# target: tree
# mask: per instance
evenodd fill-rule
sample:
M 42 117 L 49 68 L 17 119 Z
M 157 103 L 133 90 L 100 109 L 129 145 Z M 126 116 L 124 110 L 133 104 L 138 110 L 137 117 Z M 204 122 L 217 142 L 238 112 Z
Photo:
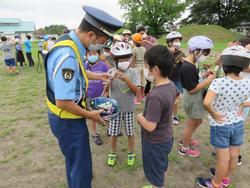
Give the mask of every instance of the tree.
M 44 29 L 45 33 L 48 34 L 56 34 L 61 35 L 63 34 L 65 29 L 66 29 L 68 28 L 64 25 L 49 25 L 51 26 L 46 26 Z
M 126 19 L 127 27 L 134 32 L 135 31 L 137 26 L 141 25 L 148 26 L 149 28 L 149 33 L 157 37 L 165 33 L 166 33 L 166 28 L 164 26 L 175 21 L 176 19 L 180 17 L 181 13 L 185 10 L 186 6 L 186 1 L 172 0 L 119 0 L 119 5 L 120 3 L 121 8 L 126 10 L 126 14 L 125 12 L 124 17 Z
M 186 19 L 182 20 L 182 23 L 187 24 L 191 24 L 193 23 L 198 24 L 217 24 L 222 26 L 226 28 L 231 28 L 235 26 L 239 23 L 243 21 L 249 21 L 250 19 L 250 0 L 194 0 L 191 5 L 190 8 L 190 15 Z

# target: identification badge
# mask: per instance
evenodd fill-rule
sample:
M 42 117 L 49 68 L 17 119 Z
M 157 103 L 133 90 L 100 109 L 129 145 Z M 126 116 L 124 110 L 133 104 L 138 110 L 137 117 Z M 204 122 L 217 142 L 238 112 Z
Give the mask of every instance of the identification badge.
M 74 73 L 75 71 L 71 69 L 67 68 L 63 69 L 62 70 L 62 74 L 65 81 L 68 82 L 72 80 L 74 76 Z

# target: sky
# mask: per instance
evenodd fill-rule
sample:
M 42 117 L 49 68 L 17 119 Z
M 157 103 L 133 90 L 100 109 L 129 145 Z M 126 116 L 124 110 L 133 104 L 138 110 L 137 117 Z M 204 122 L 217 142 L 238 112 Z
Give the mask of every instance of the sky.
M 120 7 L 117 0 L 0 0 L 1 4 L 0 9 L 0 18 L 19 18 L 23 21 L 31 21 L 35 23 L 36 29 L 54 24 L 63 24 L 72 29 L 78 27 L 85 13 L 82 8 L 83 5 L 88 5 L 96 7 L 104 10 L 120 20 L 125 21 L 122 17 L 124 11 Z

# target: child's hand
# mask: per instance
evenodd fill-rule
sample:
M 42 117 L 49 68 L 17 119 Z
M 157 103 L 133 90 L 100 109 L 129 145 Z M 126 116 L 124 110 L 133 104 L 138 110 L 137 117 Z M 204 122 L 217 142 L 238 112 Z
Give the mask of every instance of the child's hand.
M 127 82 L 129 80 L 128 76 L 121 72 L 118 72 L 117 77 L 119 79 L 125 82 Z
M 143 116 L 142 112 L 141 114 L 140 112 L 137 116 L 137 122 L 140 126 L 140 120 Z
M 239 116 L 243 116 L 244 103 L 242 103 L 239 108 L 239 110 L 237 114 Z
M 217 122 L 221 124 L 222 123 L 226 120 L 224 115 L 222 113 L 218 112 L 213 112 L 215 113 L 211 114 L 212 118 Z
M 214 74 L 209 74 L 207 78 L 208 81 L 211 82 L 212 82 L 212 79 L 213 81 L 216 77 L 216 74 L 212 73 Z

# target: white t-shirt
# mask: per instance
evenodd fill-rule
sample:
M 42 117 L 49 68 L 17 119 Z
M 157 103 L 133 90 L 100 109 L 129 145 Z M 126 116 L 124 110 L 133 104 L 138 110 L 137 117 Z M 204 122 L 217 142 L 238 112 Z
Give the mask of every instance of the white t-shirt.
M 250 96 L 250 80 L 248 79 L 243 78 L 242 80 L 234 80 L 228 77 L 224 77 L 222 78 L 214 79 L 209 88 L 209 89 L 217 93 L 213 103 L 213 107 L 216 111 L 220 112 L 225 116 L 226 120 L 221 124 L 217 122 L 209 115 L 209 121 L 211 126 L 219 126 L 230 125 L 238 122 L 243 121 L 243 117 L 238 115 L 239 108 L 240 104 L 246 101 Z
M 241 72 L 240 75 L 242 77 L 250 80 L 250 72 Z M 247 101 L 250 102 L 250 96 Z

